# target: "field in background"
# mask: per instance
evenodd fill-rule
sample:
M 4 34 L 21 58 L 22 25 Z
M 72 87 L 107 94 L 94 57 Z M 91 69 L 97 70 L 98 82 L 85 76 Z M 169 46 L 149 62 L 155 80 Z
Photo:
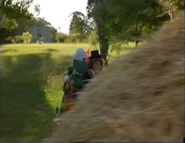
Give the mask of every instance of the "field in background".
M 38 141 L 43 138 L 47 136 L 51 133 L 52 125 L 52 120 L 54 116 L 54 110 L 59 104 L 63 94 L 62 89 L 62 80 L 63 74 L 65 70 L 72 62 L 71 55 L 74 54 L 77 48 L 82 48 L 86 51 L 98 48 L 97 47 L 87 44 L 30 44 L 26 45 L 20 44 L 14 45 L 4 45 L 0 48 L 1 58 L 1 99 L 1 114 L 2 112 L 1 119 L 2 124 L 1 127 L 1 141 Z M 120 54 L 124 54 L 130 51 L 134 46 L 132 42 L 125 48 L 121 49 Z M 111 55 L 111 61 L 120 55 L 114 51 Z

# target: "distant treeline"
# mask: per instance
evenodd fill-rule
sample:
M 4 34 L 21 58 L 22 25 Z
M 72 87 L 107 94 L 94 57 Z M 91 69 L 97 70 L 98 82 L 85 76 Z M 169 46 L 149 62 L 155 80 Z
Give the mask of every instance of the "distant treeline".
M 33 5 L 33 0 L 21 0 L 17 1 L 13 0 L 2 0 L 0 3 L 0 43 L 56 43 L 54 42 L 63 43 L 63 42 L 70 43 L 74 43 L 89 42 L 90 38 L 90 32 L 86 29 L 89 29 L 87 25 L 87 17 L 85 17 L 82 13 L 78 12 L 76 12 L 72 13 L 72 18 L 70 28 L 70 32 L 68 35 L 63 33 L 58 32 L 56 28 L 55 28 L 47 21 L 43 18 L 39 18 L 34 16 L 35 13 L 35 15 L 39 15 L 40 11 L 40 7 L 39 5 L 35 5 L 35 10 L 34 14 L 29 12 L 28 10 L 31 5 Z

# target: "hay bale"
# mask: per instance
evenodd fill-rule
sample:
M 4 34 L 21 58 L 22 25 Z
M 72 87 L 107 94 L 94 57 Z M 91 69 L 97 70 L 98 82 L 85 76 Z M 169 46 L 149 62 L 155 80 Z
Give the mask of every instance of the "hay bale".
M 166 24 L 158 31 L 152 39 L 153 39 L 141 47 L 126 55 L 121 57 L 111 65 L 106 68 L 103 72 L 92 80 L 80 95 L 77 104 L 68 112 L 61 116 L 60 125 L 56 128 L 51 136 L 43 142 L 70 141 L 122 141 L 182 141 L 184 134 L 184 119 L 183 115 L 184 111 L 184 64 L 183 60 L 184 54 L 184 34 L 183 19 L 181 15 L 181 18 Z

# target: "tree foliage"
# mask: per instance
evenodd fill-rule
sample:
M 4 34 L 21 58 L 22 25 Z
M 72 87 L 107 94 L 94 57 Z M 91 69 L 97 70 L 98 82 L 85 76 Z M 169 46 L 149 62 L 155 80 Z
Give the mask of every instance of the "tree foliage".
M 86 29 L 86 20 L 84 14 L 80 12 L 76 11 L 77 12 L 73 12 L 72 15 L 72 20 L 71 21 L 70 28 L 69 31 L 70 29 L 70 34 L 76 34 L 74 33 L 84 34 Z
M 60 33 L 56 33 L 55 39 L 57 42 L 58 43 L 64 43 L 66 40 L 68 36 L 66 34 Z
M 162 25 L 163 22 L 169 19 L 169 15 L 165 14 L 159 17 L 157 16 L 164 12 L 164 7 L 157 2 L 153 0 L 88 0 L 88 6 L 87 6 L 89 18 L 93 18 L 96 23 L 97 27 L 98 34 L 98 38 L 100 45 L 100 50 L 102 55 L 106 62 L 107 60 L 109 45 L 112 43 L 128 41 L 132 41 L 136 42 L 136 45 L 146 36 L 157 29 L 158 27 Z
M 91 29 L 90 32 L 89 37 L 88 35 L 88 40 L 90 44 L 95 45 L 98 43 L 97 29 L 96 27 L 95 29 Z
M 87 18 L 83 13 L 76 11 L 72 13 L 72 18 L 69 30 L 69 36 L 67 40 L 69 42 L 78 42 L 76 43 L 81 42 L 86 41 L 86 40 L 88 36 L 89 25 L 88 24 Z
M 17 35 L 13 37 L 11 37 L 11 36 L 6 38 L 6 40 L 12 43 L 19 43 L 30 44 L 32 39 L 32 37 L 31 33 L 27 32 L 23 32 L 22 35 Z
M 3 43 L 19 42 L 19 43 L 24 41 L 20 37 L 21 34 L 29 31 L 32 35 L 32 42 L 41 41 L 43 37 L 44 34 L 44 38 L 47 43 L 47 40 L 55 42 L 55 35 L 58 31 L 48 22 L 43 18 L 36 17 L 31 13 L 28 10 L 33 3 L 33 0 L 2 0 L 0 4 L 0 42 Z M 34 8 L 36 16 L 38 16 L 40 12 L 40 7 L 37 3 Z
M 0 19 L 1 23 L 0 32 L 0 42 L 6 42 L 6 38 L 12 36 L 14 36 L 22 34 L 27 27 L 32 24 L 32 20 L 33 16 L 31 13 L 29 13 L 28 9 L 31 5 L 33 1 L 34 0 L 16 0 L 18 1 L 12 0 L 2 0 L 0 3 Z

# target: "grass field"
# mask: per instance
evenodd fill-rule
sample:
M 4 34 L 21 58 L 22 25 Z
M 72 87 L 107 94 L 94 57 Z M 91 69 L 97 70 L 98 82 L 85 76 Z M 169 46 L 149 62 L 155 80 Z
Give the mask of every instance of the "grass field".
M 59 104 L 63 94 L 62 89 L 62 80 L 63 74 L 65 70 L 72 62 L 70 55 L 74 54 L 77 48 L 83 48 L 84 50 L 88 50 L 96 49 L 96 47 L 86 44 L 30 44 L 26 45 L 20 44 L 15 45 L 4 45 L 0 48 L 1 58 L 1 86 L 0 84 L 1 92 L 1 105 L 1 141 L 12 141 L 16 142 L 33 141 L 39 141 L 43 138 L 48 136 L 52 131 L 52 120 L 54 116 L 55 109 Z M 123 48 L 120 53 L 124 54 L 128 52 L 133 48 L 133 44 L 129 44 L 127 48 Z M 111 61 L 120 55 L 115 52 L 113 52 L 111 56 Z

